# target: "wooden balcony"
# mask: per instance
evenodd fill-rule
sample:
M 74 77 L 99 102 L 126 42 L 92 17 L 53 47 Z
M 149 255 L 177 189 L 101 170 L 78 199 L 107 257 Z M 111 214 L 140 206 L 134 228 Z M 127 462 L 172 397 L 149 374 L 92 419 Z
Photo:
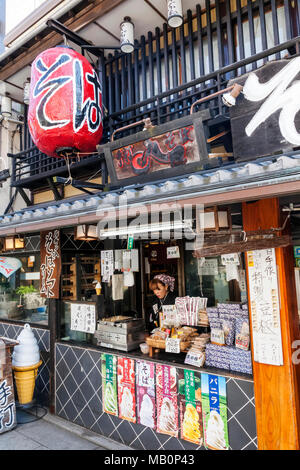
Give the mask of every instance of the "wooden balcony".
M 105 109 L 104 132 L 101 143 L 107 143 L 118 129 L 126 127 L 122 132 L 117 133 L 115 139 L 134 133 L 142 129 L 136 127 L 132 129 L 126 126 L 149 117 L 153 125 L 159 125 L 189 115 L 193 103 L 202 98 L 209 98 L 200 105 L 195 106 L 195 110 L 210 109 L 211 118 L 208 124 L 207 136 L 208 140 L 222 131 L 226 131 L 224 139 L 220 143 L 230 152 L 231 140 L 228 108 L 224 107 L 221 96 L 214 96 L 214 93 L 226 88 L 228 81 L 255 69 L 269 61 L 299 54 L 300 30 L 298 2 L 291 2 L 271 0 L 245 1 L 240 0 L 211 3 L 207 0 L 203 11 L 198 4 L 194 15 L 190 10 L 185 15 L 186 23 L 177 30 L 168 30 L 166 23 L 163 29 L 155 28 L 155 35 L 150 32 L 136 41 L 136 48 L 132 54 L 123 54 L 117 51 L 106 58 L 100 57 L 98 68 L 103 87 L 103 101 Z M 13 159 L 11 185 L 20 188 L 36 189 L 48 186 L 54 176 L 68 176 L 68 168 L 64 159 L 51 158 L 43 154 L 34 146 L 25 121 L 22 139 L 22 151 L 14 155 L 8 155 Z M 101 168 L 106 176 L 105 163 L 98 155 L 91 155 L 71 162 L 72 177 L 82 179 L 88 177 Z M 235 3 L 237 10 L 230 10 L 230 3 Z M 208 142 L 208 152 L 212 145 Z M 220 166 L 224 163 L 220 158 Z

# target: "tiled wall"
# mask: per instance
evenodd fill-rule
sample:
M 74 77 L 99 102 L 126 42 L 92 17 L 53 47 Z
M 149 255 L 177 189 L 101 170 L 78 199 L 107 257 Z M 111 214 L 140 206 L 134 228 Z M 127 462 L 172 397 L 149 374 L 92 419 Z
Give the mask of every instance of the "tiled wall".
M 130 446 L 135 449 L 160 450 L 188 450 L 200 448 L 188 442 L 158 433 L 140 424 L 133 424 L 102 412 L 101 351 L 85 349 L 64 344 L 56 344 L 56 414 L 64 419 L 85 427 L 95 432 Z M 239 379 L 227 378 L 228 426 L 230 448 L 235 450 L 242 449 L 253 450 L 257 448 L 254 393 L 253 382 Z
M 38 328 L 31 327 L 37 339 L 40 350 L 40 355 L 43 362 L 42 363 L 38 370 L 38 375 L 36 381 L 35 392 L 34 396 L 39 404 L 44 405 L 49 405 L 49 378 L 50 374 L 49 363 L 50 341 L 50 335 L 49 330 Z M 2 322 L 0 322 L 0 337 L 3 336 L 15 340 L 21 332 L 23 327 L 18 325 Z

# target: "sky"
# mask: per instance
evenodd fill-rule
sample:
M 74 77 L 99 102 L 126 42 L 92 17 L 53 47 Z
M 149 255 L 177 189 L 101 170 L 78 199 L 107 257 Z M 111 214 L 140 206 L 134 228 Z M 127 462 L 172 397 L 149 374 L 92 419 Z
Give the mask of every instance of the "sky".
M 47 0 L 6 0 L 6 34 L 14 28 L 18 24 L 35 9 L 39 7 L 43 3 Z

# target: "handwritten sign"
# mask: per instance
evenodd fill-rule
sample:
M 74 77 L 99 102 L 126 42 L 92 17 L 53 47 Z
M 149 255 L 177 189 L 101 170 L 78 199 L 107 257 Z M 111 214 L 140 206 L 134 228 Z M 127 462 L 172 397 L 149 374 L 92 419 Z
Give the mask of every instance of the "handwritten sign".
M 167 247 L 167 259 L 175 259 L 180 258 L 180 255 L 179 246 L 170 246 L 172 247 Z
M 42 297 L 58 299 L 59 298 L 60 290 L 61 258 L 60 245 L 60 234 L 59 230 L 52 230 L 54 231 L 41 232 L 40 239 L 41 262 L 40 271 L 40 294 Z
M 165 350 L 166 352 L 179 354 L 180 352 L 180 339 L 176 338 L 167 338 L 166 341 Z
M 184 362 L 186 364 L 192 365 L 197 367 L 201 367 L 204 365 L 205 359 L 205 354 L 202 352 L 191 352 L 189 351 L 186 355 Z
M 283 365 L 283 359 L 280 320 L 280 312 L 275 248 L 253 251 L 247 253 L 248 268 L 249 276 L 249 288 L 252 324 L 254 359 L 257 362 L 274 365 Z
M 163 311 L 162 321 L 163 325 L 168 326 L 174 326 L 176 323 L 177 317 L 177 313 L 176 306 L 174 305 L 165 305 L 162 307 Z
M 76 304 L 71 303 L 71 330 L 76 331 L 84 332 L 93 334 L 95 332 L 96 322 L 96 312 L 95 305 L 83 304 Z

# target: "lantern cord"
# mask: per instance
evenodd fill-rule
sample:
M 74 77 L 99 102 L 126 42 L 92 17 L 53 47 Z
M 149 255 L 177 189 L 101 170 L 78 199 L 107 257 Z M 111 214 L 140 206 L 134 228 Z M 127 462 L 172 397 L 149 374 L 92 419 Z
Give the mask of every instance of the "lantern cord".
M 73 179 L 71 175 L 70 164 L 69 157 L 67 156 L 66 155 L 65 159 L 68 171 L 69 176 L 68 177 L 64 184 L 64 185 L 71 184 L 72 186 L 72 181 Z

